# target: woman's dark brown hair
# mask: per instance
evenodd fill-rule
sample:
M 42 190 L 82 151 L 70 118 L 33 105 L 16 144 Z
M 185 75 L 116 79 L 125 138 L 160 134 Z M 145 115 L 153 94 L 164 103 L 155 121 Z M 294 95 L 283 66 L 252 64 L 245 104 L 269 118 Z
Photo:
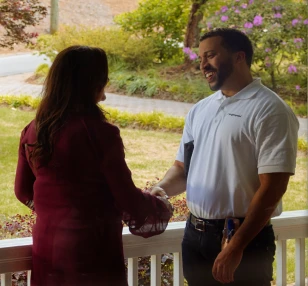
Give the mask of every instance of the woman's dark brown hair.
M 37 140 L 33 146 L 30 158 L 32 162 L 38 167 L 37 162 L 39 159 L 41 165 L 49 162 L 51 158 L 56 133 L 63 125 L 68 115 L 77 112 L 83 114 L 97 114 L 102 120 L 106 120 L 104 113 L 97 104 L 99 92 L 106 86 L 108 79 L 108 65 L 106 53 L 102 49 L 84 46 L 72 46 L 58 53 L 53 63 L 45 80 L 42 100 L 38 108 L 35 119 Z

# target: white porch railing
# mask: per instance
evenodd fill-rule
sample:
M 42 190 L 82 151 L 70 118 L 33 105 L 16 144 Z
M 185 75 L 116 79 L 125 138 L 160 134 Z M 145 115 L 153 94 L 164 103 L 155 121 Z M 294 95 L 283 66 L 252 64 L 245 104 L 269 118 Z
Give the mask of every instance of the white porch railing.
M 126 227 L 123 231 L 123 240 L 125 257 L 128 258 L 128 282 L 130 286 L 138 286 L 138 257 L 147 256 L 151 256 L 151 286 L 156 286 L 161 285 L 161 266 L 160 255 L 164 253 L 174 253 L 174 286 L 184 285 L 184 281 L 182 272 L 181 249 L 181 242 L 185 226 L 185 222 L 176 222 L 170 223 L 166 231 L 161 235 L 146 239 L 131 235 Z M 308 237 L 308 210 L 285 212 L 279 217 L 272 219 L 276 237 L 277 243 L 276 262 L 277 260 L 277 273 L 276 286 L 286 286 L 286 266 L 287 256 L 286 241 L 289 239 L 295 239 L 295 280 L 296 286 L 305 286 L 305 238 Z M 11 286 L 11 276 L 12 272 L 22 271 L 31 269 L 31 258 L 32 238 L 16 238 L 18 239 L 0 240 L 0 262 L 1 286 Z

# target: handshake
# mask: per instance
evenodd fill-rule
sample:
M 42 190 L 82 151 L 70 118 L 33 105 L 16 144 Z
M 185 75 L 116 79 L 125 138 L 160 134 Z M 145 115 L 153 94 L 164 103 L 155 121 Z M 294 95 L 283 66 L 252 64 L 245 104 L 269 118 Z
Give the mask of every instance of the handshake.
M 174 209 L 172 205 L 169 201 L 169 197 L 163 188 L 162 188 L 158 186 L 153 186 L 148 192 L 152 195 L 156 196 L 159 199 L 164 203 L 170 212 L 172 215 L 174 210 Z

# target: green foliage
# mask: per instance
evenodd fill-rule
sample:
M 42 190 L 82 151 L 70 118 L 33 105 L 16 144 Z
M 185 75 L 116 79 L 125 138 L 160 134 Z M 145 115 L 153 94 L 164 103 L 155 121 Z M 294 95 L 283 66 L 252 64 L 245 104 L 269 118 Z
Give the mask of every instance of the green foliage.
M 184 31 L 186 27 L 191 3 L 187 0 L 167 0 L 163 1 L 159 0 L 144 0 L 139 3 L 138 8 L 132 12 L 125 13 L 116 17 L 115 22 L 117 23 L 126 31 L 132 32 L 139 36 L 152 39 L 155 47 L 159 52 L 158 56 L 159 60 L 165 60 L 180 54 L 179 44 L 183 42 L 184 36 Z
M 298 150 L 306 152 L 308 151 L 308 144 L 307 140 L 303 137 L 299 137 L 301 138 L 298 138 Z
M 174 116 L 166 115 L 160 112 L 140 113 L 134 114 L 126 112 L 119 111 L 118 109 L 107 107 L 102 104 L 102 108 L 106 111 L 106 115 L 109 121 L 123 128 L 126 127 L 130 127 L 143 129 L 150 130 L 162 130 L 176 132 L 182 132 L 184 125 L 184 118 Z M 0 96 L 0 104 L 5 104 L 10 105 L 14 107 L 21 107 L 25 106 L 35 108 L 39 105 L 40 99 L 36 98 L 35 99 L 29 96 Z
M 297 105 L 294 101 L 287 99 L 285 101 L 291 108 L 295 114 L 301 117 L 307 117 L 307 105 L 302 103 L 298 104 Z
M 35 98 L 28 95 L 11 96 L 7 95 L 0 95 L 0 104 L 6 104 L 11 106 L 15 108 L 20 107 L 26 107 L 37 108 L 40 101 L 40 99 L 39 98 Z
M 49 69 L 49 65 L 45 63 L 44 64 L 40 64 L 35 71 L 35 75 L 38 77 L 46 77 L 48 73 Z
M 156 97 L 173 100 L 184 102 L 190 102 L 194 103 L 206 97 L 212 93 L 202 78 L 190 76 L 185 74 L 176 75 L 176 77 L 172 79 L 168 79 L 168 76 L 163 71 L 159 72 L 152 69 L 135 72 L 122 70 L 114 72 L 110 74 L 110 85 L 118 91 L 121 91 L 132 95 L 136 94 L 148 97 Z
M 280 83 L 283 87 L 286 82 L 282 75 L 287 75 L 288 85 L 292 86 L 293 90 L 306 86 L 306 78 L 307 44 L 306 40 L 308 19 L 306 5 L 302 0 L 297 2 L 286 0 L 277 1 L 259 0 L 251 0 L 248 5 L 246 1 L 240 1 L 232 0 L 230 5 L 221 7 L 215 16 L 207 19 L 207 29 L 222 27 L 232 27 L 240 29 L 248 35 L 254 45 L 255 54 L 254 58 L 253 69 L 255 75 L 259 76 L 265 73 L 269 76 L 271 88 L 276 89 Z
M 103 27 L 94 29 L 85 27 L 80 28 L 65 26 L 53 35 L 43 35 L 39 37 L 36 45 L 34 48 L 38 50 L 40 54 L 43 54 L 47 56 L 53 61 L 57 54 L 64 49 L 72 45 L 85 45 L 103 48 L 107 54 L 109 63 L 111 70 L 127 68 L 132 69 L 142 68 L 146 66 L 150 66 L 153 61 L 156 51 L 151 40 L 151 39 L 138 38 L 131 33 L 116 29 L 107 29 Z

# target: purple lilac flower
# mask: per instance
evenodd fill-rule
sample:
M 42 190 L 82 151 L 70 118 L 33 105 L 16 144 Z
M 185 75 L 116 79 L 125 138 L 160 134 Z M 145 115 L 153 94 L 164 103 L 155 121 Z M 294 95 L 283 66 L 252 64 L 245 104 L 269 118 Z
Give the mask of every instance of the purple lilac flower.
M 221 18 L 222 23 L 223 22 L 226 22 L 228 20 L 228 16 L 223 15 Z
M 303 24 L 308 25 L 308 19 L 305 19 L 303 22 Z
M 215 15 L 218 15 L 219 13 L 219 11 L 217 11 L 216 10 Z
M 292 22 L 292 26 L 294 26 L 300 21 L 297 19 L 293 19 Z
M 249 3 L 250 5 L 254 3 L 254 0 L 250 0 Z
M 246 9 L 247 8 L 247 4 L 245 3 L 240 6 L 244 9 Z
M 261 17 L 263 16 L 258 15 L 254 17 L 254 19 L 253 23 L 255 26 L 259 26 L 262 25 L 263 18 Z
M 190 49 L 189 47 L 185 47 L 184 46 L 183 51 L 185 54 L 189 54 L 191 50 Z
M 282 14 L 280 13 L 276 13 L 275 15 L 274 13 L 274 18 L 282 18 Z
M 271 50 L 270 48 L 266 48 L 265 51 L 266 52 L 268 53 L 272 51 Z
M 296 65 L 295 67 L 292 63 L 288 68 L 288 72 L 291 73 L 296 73 L 297 71 Z
M 208 22 L 207 23 L 207 28 L 210 29 L 212 28 L 212 23 Z
M 295 86 L 296 90 L 300 90 L 302 88 L 298 85 Z
M 221 12 L 224 13 L 227 11 L 228 11 L 228 7 L 227 6 L 223 6 L 221 9 Z
M 199 57 L 194 53 L 191 53 L 189 56 L 190 60 L 195 60 Z
M 189 56 L 190 59 L 193 60 L 197 59 L 199 57 L 188 47 L 184 47 L 183 50 L 184 53 Z
M 251 22 L 247 22 L 244 24 L 244 28 L 248 28 L 249 29 L 253 27 L 253 24 Z
M 294 43 L 299 43 L 303 42 L 303 39 L 301 38 L 294 38 Z

